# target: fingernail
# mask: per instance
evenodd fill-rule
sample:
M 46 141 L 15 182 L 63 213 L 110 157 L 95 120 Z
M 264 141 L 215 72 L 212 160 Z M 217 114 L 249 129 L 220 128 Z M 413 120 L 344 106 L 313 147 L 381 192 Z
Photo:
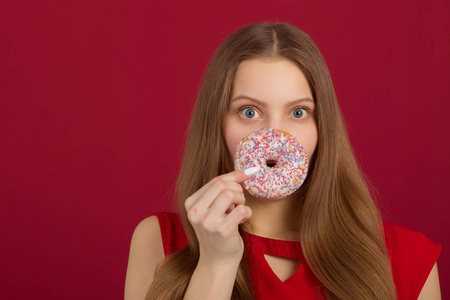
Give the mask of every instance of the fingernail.
M 253 167 L 246 169 L 244 172 L 244 174 L 248 176 L 248 175 L 252 175 L 259 171 L 259 168 L 257 167 Z

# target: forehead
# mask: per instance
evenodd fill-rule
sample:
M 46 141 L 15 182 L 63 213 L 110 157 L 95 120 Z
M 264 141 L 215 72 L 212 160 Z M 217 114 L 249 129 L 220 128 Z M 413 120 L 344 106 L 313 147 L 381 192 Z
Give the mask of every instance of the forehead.
M 262 59 L 252 59 L 243 61 L 239 64 L 233 81 L 232 92 L 232 98 L 241 95 L 243 95 L 262 100 L 279 99 L 284 99 L 289 100 L 306 97 L 312 97 L 311 90 L 305 76 L 299 67 L 292 61 L 285 59 L 270 60 Z

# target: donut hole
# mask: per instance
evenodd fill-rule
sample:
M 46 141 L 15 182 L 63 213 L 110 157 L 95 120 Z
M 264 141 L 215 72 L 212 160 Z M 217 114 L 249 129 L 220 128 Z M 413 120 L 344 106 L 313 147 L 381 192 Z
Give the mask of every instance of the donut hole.
M 266 165 L 270 168 L 272 168 L 276 166 L 277 160 L 273 159 L 269 159 L 266 161 Z

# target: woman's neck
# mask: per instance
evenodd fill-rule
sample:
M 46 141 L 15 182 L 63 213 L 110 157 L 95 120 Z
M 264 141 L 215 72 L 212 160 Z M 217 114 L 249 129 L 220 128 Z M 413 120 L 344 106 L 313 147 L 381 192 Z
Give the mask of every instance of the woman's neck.
M 250 233 L 256 235 L 274 239 L 297 241 L 299 241 L 298 224 L 295 207 L 295 201 L 299 201 L 293 197 L 289 197 L 280 199 L 262 199 L 253 197 L 245 191 L 246 205 L 252 209 L 253 213 L 252 217 L 247 222 L 251 225 L 243 228 Z

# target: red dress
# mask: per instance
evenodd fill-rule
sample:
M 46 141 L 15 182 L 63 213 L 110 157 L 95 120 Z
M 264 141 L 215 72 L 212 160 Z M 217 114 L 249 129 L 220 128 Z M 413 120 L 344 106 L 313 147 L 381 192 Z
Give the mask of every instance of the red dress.
M 320 299 L 319 289 L 320 283 L 308 266 L 302 255 L 300 242 L 285 241 L 266 238 L 246 233 L 248 245 L 246 252 L 253 288 L 258 299 Z M 390 223 L 384 223 L 385 240 L 391 263 L 394 280 L 396 286 L 398 299 L 417 299 L 424 284 L 441 251 L 441 245 L 432 241 L 422 233 Z M 178 214 L 172 213 L 156 213 L 159 221 L 165 255 L 169 255 L 187 246 L 187 240 Z M 264 257 L 264 254 L 300 259 L 300 264 L 296 272 L 284 282 L 279 279 L 272 270 Z

